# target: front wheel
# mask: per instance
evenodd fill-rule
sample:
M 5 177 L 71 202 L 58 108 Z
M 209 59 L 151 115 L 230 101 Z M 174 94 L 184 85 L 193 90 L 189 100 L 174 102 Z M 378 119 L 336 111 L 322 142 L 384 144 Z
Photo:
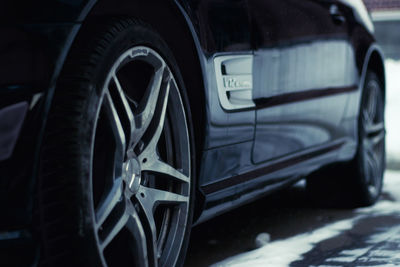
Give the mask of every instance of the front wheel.
M 142 23 L 128 19 L 98 25 L 82 34 L 81 39 L 72 50 L 57 87 L 47 127 L 45 140 L 42 151 L 39 191 L 39 203 L 42 244 L 42 264 L 54 266 L 171 266 L 182 265 L 189 237 L 193 210 L 194 163 L 190 115 L 179 70 L 167 46 L 157 33 Z

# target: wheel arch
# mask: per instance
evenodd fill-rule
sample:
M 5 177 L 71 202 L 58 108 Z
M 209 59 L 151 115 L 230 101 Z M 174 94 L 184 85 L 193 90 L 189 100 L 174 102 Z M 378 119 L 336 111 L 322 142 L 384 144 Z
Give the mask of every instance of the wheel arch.
M 383 52 L 377 44 L 372 44 L 369 48 L 366 54 L 363 66 L 362 77 L 362 87 L 360 88 L 363 88 L 365 79 L 368 71 L 373 71 L 378 77 L 381 83 L 384 98 L 386 98 L 386 88 L 385 69 Z
M 364 54 L 360 77 L 359 84 L 358 83 L 359 89 L 357 96 L 358 100 L 357 99 L 357 104 L 355 108 L 357 110 L 357 114 L 354 120 L 354 136 L 358 136 L 358 119 L 360 115 L 360 111 L 362 99 L 362 93 L 364 89 L 365 82 L 369 71 L 373 71 L 378 77 L 381 83 L 382 87 L 382 92 L 385 102 L 386 92 L 385 69 L 383 52 L 379 46 L 375 42 L 366 49 Z

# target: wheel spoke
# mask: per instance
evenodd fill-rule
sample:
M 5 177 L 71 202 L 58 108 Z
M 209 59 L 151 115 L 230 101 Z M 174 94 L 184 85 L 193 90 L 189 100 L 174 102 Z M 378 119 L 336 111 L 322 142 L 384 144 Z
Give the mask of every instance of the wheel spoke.
M 121 231 L 126 225 L 129 219 L 129 215 L 127 213 L 123 213 L 113 225 L 107 229 L 108 231 L 104 234 L 99 235 L 102 237 L 101 244 L 102 249 L 105 249 L 114 239 Z
M 146 224 L 145 228 L 147 237 L 147 247 L 149 250 L 149 252 L 153 252 L 153 255 L 148 257 L 149 259 L 153 259 L 153 260 L 156 264 L 158 256 L 159 255 L 155 255 L 158 253 L 157 244 L 157 233 L 155 219 L 154 220 L 153 206 L 148 198 L 144 197 L 142 197 L 138 195 L 137 197 L 138 201 L 139 202 L 143 212 L 142 215 L 142 223 L 144 218 L 144 223 Z
M 378 185 L 380 180 L 381 174 L 380 175 L 382 163 L 382 153 L 377 146 L 382 145 L 382 141 L 383 141 L 385 135 L 383 131 L 382 133 L 374 137 L 369 138 L 364 141 L 365 157 L 366 157 L 365 162 L 366 166 L 367 166 L 366 170 L 370 170 L 370 174 L 369 181 L 371 185 L 376 186 Z
M 137 213 L 135 209 L 130 201 L 125 199 L 125 208 L 118 214 L 114 214 L 113 222 L 107 222 L 99 229 L 100 235 L 100 246 L 103 251 L 116 237 L 124 228 L 131 234 L 131 238 L 135 243 L 135 247 L 138 251 L 138 257 L 142 257 L 138 262 L 144 265 L 140 266 L 147 266 L 147 253 L 146 238 L 144 232 L 143 226 Z
M 368 153 L 367 158 L 367 163 L 371 171 L 372 178 L 371 176 L 370 179 L 370 184 L 374 186 L 377 186 L 377 180 L 379 177 L 379 169 L 380 163 L 379 165 L 379 160 L 374 153 Z
M 123 91 L 123 89 L 119 80 L 116 74 L 117 73 L 114 73 L 111 78 L 115 85 L 115 92 L 111 95 L 115 98 L 115 102 L 120 104 L 119 105 L 120 109 L 116 109 L 120 112 L 121 112 L 121 116 L 127 121 L 128 127 L 130 129 L 126 129 L 127 136 L 129 137 L 129 140 L 132 140 L 132 134 L 136 128 L 135 120 L 134 115 L 131 108 L 128 100 Z M 114 89 L 113 88 L 110 84 L 109 89 L 110 90 Z
M 178 170 L 174 168 L 170 165 L 161 161 L 162 160 L 156 159 L 147 159 L 147 160 L 142 166 L 142 171 L 148 171 L 155 172 L 157 173 L 166 175 L 178 181 L 188 183 L 190 179 L 190 178 Z
M 118 115 L 117 110 L 111 97 L 110 93 L 107 91 L 105 94 L 104 101 L 106 109 L 107 116 L 111 125 L 112 130 L 113 134 L 116 144 L 116 161 L 122 164 L 124 157 L 125 152 L 126 142 L 125 134 L 123 129 L 122 124 Z
M 381 144 L 384 141 L 385 137 L 385 132 L 381 132 L 380 134 L 375 136 L 371 138 L 370 137 L 371 142 L 374 147 L 377 145 Z
M 156 120 L 156 127 L 150 139 L 150 140 L 144 150 L 139 156 L 139 160 L 140 160 L 145 163 L 146 159 L 146 158 L 155 157 L 156 153 L 156 149 L 157 145 L 162 133 L 164 125 L 169 94 L 170 86 L 170 79 L 169 79 L 164 83 L 163 87 L 165 88 L 164 93 L 162 97 L 158 112 Z
M 188 202 L 188 198 L 189 197 L 178 194 L 167 191 L 152 188 L 141 186 L 139 192 L 138 200 L 139 199 L 145 209 L 153 212 L 157 205 L 160 204 L 177 204 L 186 203 Z
M 384 122 L 378 122 L 380 123 L 368 124 L 364 125 L 364 129 L 366 134 L 368 135 L 379 134 L 385 131 L 385 127 Z
M 157 246 L 157 233 L 155 221 L 154 216 L 154 212 L 156 208 L 159 204 L 172 205 L 178 205 L 187 204 L 189 200 L 189 197 L 170 192 L 152 188 L 141 186 L 137 195 L 137 199 L 143 211 L 144 216 L 146 221 L 148 232 L 147 230 L 147 235 L 148 239 L 152 240 L 152 243 L 149 243 L 150 248 L 156 253 L 159 254 L 161 253 Z M 155 259 L 159 259 L 160 255 L 154 255 Z
M 116 206 L 122 201 L 123 190 L 122 183 L 122 178 L 118 178 L 114 183 L 108 195 L 101 202 L 96 212 L 96 222 L 98 226 L 101 226 L 111 213 Z
M 366 121 L 373 123 L 374 120 L 376 116 L 377 112 L 378 98 L 377 100 L 378 94 L 377 89 L 375 86 L 371 86 L 371 88 L 369 91 L 367 102 L 365 106 L 365 111 Z
M 154 74 L 147 89 L 146 90 L 145 95 L 140 103 L 138 108 L 138 112 L 135 117 L 135 122 L 138 126 L 134 133 L 134 139 L 133 144 L 136 144 L 143 136 L 150 124 L 154 116 L 158 101 L 163 88 L 163 83 L 165 83 L 165 80 L 169 80 L 169 74 L 166 70 L 165 65 L 162 65 Z
M 149 265 L 148 262 L 148 255 L 146 238 L 144 229 L 139 217 L 135 210 L 133 211 L 126 224 L 126 228 L 131 234 L 135 243 L 135 248 L 136 246 L 137 251 L 134 252 L 136 265 L 134 266 L 141 266 L 146 267 Z

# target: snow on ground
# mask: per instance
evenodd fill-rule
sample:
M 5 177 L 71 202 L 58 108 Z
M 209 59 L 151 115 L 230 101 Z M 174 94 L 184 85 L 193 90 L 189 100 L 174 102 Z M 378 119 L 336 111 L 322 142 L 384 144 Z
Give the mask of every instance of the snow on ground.
M 288 266 L 293 261 L 301 259 L 301 255 L 312 249 L 314 244 L 337 235 L 343 231 L 351 229 L 355 220 L 353 219 L 349 219 L 330 224 L 329 226 L 316 230 L 312 232 L 299 235 L 286 239 L 273 242 L 268 244 L 261 248 L 245 253 L 237 255 L 215 264 L 211 267 L 247 267 L 249 266 L 256 267 L 275 266 L 273 267 Z
M 386 69 L 386 82 L 387 86 L 386 90 L 386 115 L 387 143 L 386 147 L 387 151 L 387 157 L 389 162 L 395 161 L 396 162 L 400 162 L 400 61 L 396 61 L 391 59 L 387 59 L 385 63 Z
M 400 202 L 400 173 L 395 171 L 387 170 L 385 174 L 384 181 L 384 191 L 389 192 L 390 192 L 391 197 L 396 201 Z M 399 211 L 400 213 L 400 208 Z
M 399 266 L 400 256 L 397 249 L 392 245 L 399 244 L 399 240 L 400 226 L 395 226 L 368 237 L 362 248 L 348 249 L 343 250 L 339 254 L 325 260 L 329 265 L 325 266 L 338 266 L 338 264 L 350 266 L 381 266 Z M 331 265 L 328 263 L 334 263 Z
M 339 221 L 334 223 L 328 224 L 320 228 L 310 232 L 294 236 L 286 239 L 274 241 L 258 249 L 231 257 L 220 262 L 212 265 L 212 267 L 265 267 L 269 266 L 278 267 L 288 266 L 291 262 L 302 259 L 302 255 L 312 249 L 314 245 L 324 240 L 334 237 L 347 230 L 349 230 L 360 220 L 368 217 L 372 215 L 400 214 L 400 198 L 400 172 L 391 171 L 387 171 L 385 175 L 385 182 L 383 191 L 394 201 L 384 200 L 379 202 L 374 206 L 366 208 L 361 208 L 356 210 L 356 215 L 352 218 Z M 343 261 L 347 257 L 354 259 L 357 256 L 364 254 L 370 247 L 366 247 L 365 250 L 359 249 L 343 251 Z M 371 236 L 371 247 L 375 241 L 383 240 L 394 233 L 400 233 L 400 226 L 391 231 L 377 235 Z

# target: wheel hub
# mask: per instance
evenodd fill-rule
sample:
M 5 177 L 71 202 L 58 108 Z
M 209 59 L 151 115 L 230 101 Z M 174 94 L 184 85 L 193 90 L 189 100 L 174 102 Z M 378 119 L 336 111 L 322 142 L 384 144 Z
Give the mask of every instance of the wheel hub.
M 125 182 L 129 191 L 135 194 L 138 192 L 140 186 L 141 180 L 141 167 L 139 162 L 137 158 L 133 156 L 133 158 L 128 159 L 128 161 L 124 163 L 123 168 L 123 179 Z

